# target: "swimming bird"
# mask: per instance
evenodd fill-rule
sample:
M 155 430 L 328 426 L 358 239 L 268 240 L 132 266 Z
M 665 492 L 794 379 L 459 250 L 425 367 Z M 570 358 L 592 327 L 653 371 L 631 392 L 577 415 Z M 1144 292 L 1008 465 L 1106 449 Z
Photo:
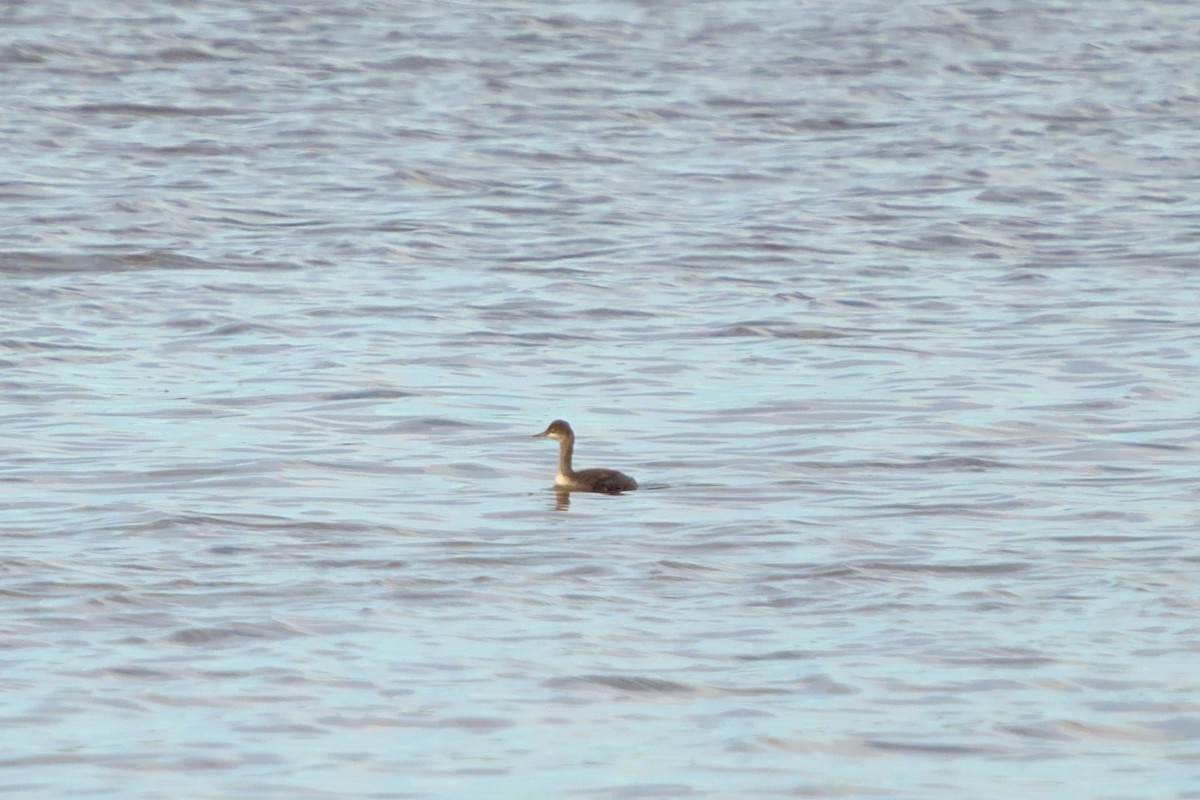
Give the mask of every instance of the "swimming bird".
M 575 438 L 575 434 L 569 423 L 558 418 L 550 423 L 546 430 L 539 434 L 535 434 L 533 438 L 545 437 L 557 440 L 559 444 L 559 458 L 555 486 L 570 491 L 586 491 L 613 494 L 638 489 L 638 484 L 633 478 L 616 470 L 608 469 L 590 469 L 575 471 L 572 467 L 572 460 Z

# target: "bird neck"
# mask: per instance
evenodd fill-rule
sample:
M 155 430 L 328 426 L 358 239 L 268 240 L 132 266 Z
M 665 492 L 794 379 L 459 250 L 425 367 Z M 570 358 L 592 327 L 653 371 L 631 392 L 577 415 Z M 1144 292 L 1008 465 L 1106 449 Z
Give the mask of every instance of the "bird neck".
M 560 440 L 559 445 L 560 449 L 558 467 L 558 475 L 567 478 L 571 478 L 574 474 L 572 466 L 572 460 L 574 444 L 574 438 L 569 436 Z

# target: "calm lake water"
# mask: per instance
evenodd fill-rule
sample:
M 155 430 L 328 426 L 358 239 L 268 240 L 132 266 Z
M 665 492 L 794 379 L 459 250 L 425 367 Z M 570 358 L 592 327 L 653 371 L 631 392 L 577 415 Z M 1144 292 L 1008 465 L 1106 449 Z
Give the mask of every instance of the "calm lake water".
M 0 796 L 19 798 L 823 798 L 1200 798 L 1200 435 L 1200 6 L 1191 2 L 773 2 L 249 2 L 47 2 L 6 4 L 3 19 L 0 201 Z M 576 427 L 578 465 L 620 467 L 644 485 L 636 494 L 555 496 L 553 444 L 529 438 L 559 416 Z

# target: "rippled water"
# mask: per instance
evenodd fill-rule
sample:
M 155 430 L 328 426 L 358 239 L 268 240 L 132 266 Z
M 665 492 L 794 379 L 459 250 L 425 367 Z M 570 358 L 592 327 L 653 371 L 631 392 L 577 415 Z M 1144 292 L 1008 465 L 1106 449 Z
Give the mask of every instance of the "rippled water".
M 0 795 L 16 797 L 497 798 L 1199 798 L 1200 768 L 1197 415 L 1200 392 L 1200 81 L 1195 53 L 1200 11 L 1193 3 L 916 2 L 264 3 L 85 3 L 54 0 L 4 8 L 0 272 L 2 550 L 0 554 Z M 644 484 L 635 494 L 555 496 L 553 445 L 528 438 L 558 416 L 576 425 L 579 465 L 621 467 Z

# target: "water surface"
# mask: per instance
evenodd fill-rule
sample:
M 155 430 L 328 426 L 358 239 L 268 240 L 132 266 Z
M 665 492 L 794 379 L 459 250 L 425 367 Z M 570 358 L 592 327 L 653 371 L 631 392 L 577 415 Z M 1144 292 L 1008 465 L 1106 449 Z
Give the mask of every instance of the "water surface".
M 1194 48 L 1200 12 L 1188 3 L 773 2 L 337 3 L 86 4 L 61 0 L 5 10 L 3 139 L 9 164 L 0 175 L 1 544 L 0 794 L 13 797 L 496 798 L 1199 798 L 1197 398 L 1200 394 L 1200 142 Z M 621 497 L 554 494 L 554 447 L 528 438 L 559 416 L 578 430 L 577 465 L 625 469 L 646 488 Z

